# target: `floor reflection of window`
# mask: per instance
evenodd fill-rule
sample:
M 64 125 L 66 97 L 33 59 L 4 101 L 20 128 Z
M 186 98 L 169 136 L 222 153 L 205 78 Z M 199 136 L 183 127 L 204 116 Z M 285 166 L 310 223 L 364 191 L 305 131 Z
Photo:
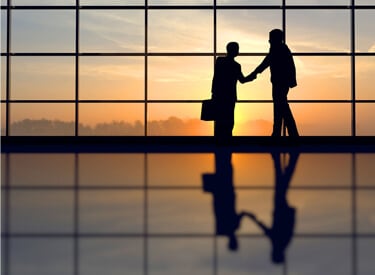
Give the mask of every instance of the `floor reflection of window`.
M 258 227 L 249 220 L 244 219 L 238 232 L 239 249 L 235 252 L 228 250 L 228 238 L 215 234 L 215 217 L 211 195 L 202 189 L 202 174 L 216 171 L 214 153 L 186 153 L 161 154 L 155 153 L 81 154 L 2 154 L 2 254 L 4 271 L 11 270 L 10 274 L 22 273 L 26 270 L 31 274 L 51 274 L 52 270 L 58 274 L 91 274 L 105 269 L 112 274 L 123 274 L 124 270 L 138 274 L 177 274 L 183 265 L 185 274 L 256 272 L 260 274 L 283 274 L 304 273 L 308 269 L 320 274 L 322 267 L 331 274 L 345 274 L 352 275 L 372 272 L 375 268 L 371 259 L 375 229 L 372 219 L 374 190 L 372 182 L 367 181 L 371 174 L 372 153 L 326 153 L 322 154 L 304 153 L 300 155 L 290 186 L 288 201 L 296 210 L 296 226 L 294 236 L 288 249 L 285 265 L 276 265 L 271 262 L 270 242 Z M 272 225 L 274 185 L 273 161 L 270 153 L 232 153 L 233 181 L 236 194 L 236 207 L 238 211 L 251 211 L 268 226 Z M 281 155 L 281 162 L 287 161 L 287 155 Z M 102 169 L 103 174 L 94 172 Z
M 304 274 L 328 272 L 332 274 L 371 274 L 374 269 L 372 258 L 375 229 L 373 219 L 375 190 L 373 182 L 368 180 L 373 172 L 372 165 L 373 153 L 301 153 L 288 192 L 288 203 L 296 209 L 296 225 L 293 238 L 288 247 L 284 264 L 276 265 L 271 260 L 271 243 L 260 228 L 248 219 L 243 220 L 237 234 L 239 247 L 235 252 L 228 250 L 228 238 L 217 234 L 215 228 L 216 217 L 214 211 L 212 194 L 203 190 L 202 174 L 218 172 L 213 153 L 133 153 L 30 154 L 10 153 L 1 155 L 2 183 L 1 205 L 2 217 L 2 267 L 5 274 L 71 274 L 91 274 L 105 271 L 114 274 L 123 274 L 124 270 L 136 274 L 176 274 L 184 266 L 182 274 L 238 273 L 277 274 Z M 273 224 L 274 199 L 274 163 L 270 153 L 247 153 L 232 153 L 233 184 L 235 189 L 237 211 L 248 211 L 254 213 L 267 227 Z M 287 163 L 287 154 L 281 154 L 280 162 Z

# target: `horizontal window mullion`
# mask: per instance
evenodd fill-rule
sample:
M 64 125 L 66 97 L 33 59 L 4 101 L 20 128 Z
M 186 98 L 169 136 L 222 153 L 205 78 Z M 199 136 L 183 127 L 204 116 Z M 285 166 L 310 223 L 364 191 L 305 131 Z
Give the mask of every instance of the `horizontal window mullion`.
M 283 9 L 283 5 L 216 5 L 216 7 L 213 5 L 204 5 L 200 6 L 194 5 L 180 5 L 176 6 L 172 5 L 148 5 L 147 9 L 152 10 L 190 10 L 194 9 L 209 10 L 213 10 L 214 8 L 218 10 L 248 9 L 255 10 L 276 10 Z M 353 6 L 349 5 L 285 5 L 285 10 L 309 10 L 313 9 L 318 10 L 328 10 L 332 9 L 336 10 L 355 9 L 375 9 L 375 5 L 357 5 Z M 100 10 L 118 10 L 122 9 L 131 10 L 141 10 L 147 8 L 143 5 L 83 5 L 79 6 L 79 10 Z M 9 7 L 13 10 L 50 10 L 54 9 L 71 10 L 75 10 L 77 6 L 73 5 L 63 5 L 51 6 L 47 5 L 33 6 L 17 5 L 13 5 Z M 5 10 L 9 6 L 5 5 L 1 5 L 1 9 Z
M 42 6 L 29 6 L 14 5 L 10 6 L 10 9 L 15 10 L 53 10 L 75 10 L 77 6 L 73 5 L 69 5 L 47 6 L 46 5 Z M 7 9 L 7 6 L 1 6 L 1 9 Z
M 141 56 L 157 57 L 170 56 L 214 56 L 214 52 L 172 52 L 150 52 L 146 53 L 142 52 L 135 53 L 129 52 L 105 53 L 84 53 L 80 52 L 77 56 Z M 375 52 L 357 52 L 353 53 L 349 52 L 293 52 L 294 56 L 350 56 L 354 55 L 357 56 L 375 56 Z M 43 52 L 39 53 L 33 52 L 25 52 L 21 53 L 19 52 L 17 53 L 10 53 L 9 56 L 61 56 L 76 56 L 76 52 L 55 52 L 57 53 L 47 52 L 49 53 Z M 243 52 L 238 54 L 240 56 L 264 56 L 268 54 L 267 52 Z M 8 56 L 8 53 L 3 52 L 0 56 Z M 217 55 L 224 55 L 224 52 L 217 52 Z
M 62 103 L 73 104 L 77 102 L 85 104 L 86 103 L 201 103 L 203 99 L 191 100 L 131 100 L 110 100 L 106 99 L 100 100 L 101 99 L 95 100 L 73 100 L 75 99 L 69 100 L 26 100 L 19 99 L 15 100 L 1 100 L 1 103 L 9 103 L 13 104 L 14 103 L 20 104 L 25 103 Z M 307 99 L 305 100 L 288 100 L 289 103 L 354 103 L 375 103 L 375 100 L 321 100 Z M 270 100 L 238 100 L 237 103 L 271 103 L 274 101 Z

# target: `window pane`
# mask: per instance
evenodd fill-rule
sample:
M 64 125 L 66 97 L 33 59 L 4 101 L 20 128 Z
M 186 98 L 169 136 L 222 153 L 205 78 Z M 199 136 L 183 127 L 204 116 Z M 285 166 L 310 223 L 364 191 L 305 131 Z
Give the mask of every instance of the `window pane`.
M 235 187 L 274 187 L 274 164 L 271 155 L 267 153 L 233 153 L 231 159 L 233 170 L 233 182 Z M 215 162 L 221 159 L 220 154 L 215 154 Z M 249 193 L 251 192 L 251 196 L 254 194 L 252 189 Z M 245 190 L 241 190 L 241 194 L 243 194 Z
M 212 11 L 204 10 L 149 10 L 149 17 L 148 50 L 150 52 L 209 52 L 213 50 L 213 26 Z
M 310 57 L 296 56 L 294 58 L 296 67 L 297 81 L 298 86 L 290 90 L 288 97 L 291 101 L 292 99 L 299 100 L 347 100 L 351 99 L 351 65 L 349 57 Z
M 357 222 L 358 228 L 358 232 L 363 234 L 364 233 L 369 233 L 374 234 L 375 232 L 375 224 L 373 221 L 373 214 L 375 210 L 375 204 L 373 203 L 375 194 L 375 190 L 374 189 L 370 190 L 357 190 L 357 209 L 358 216 L 357 214 L 358 224 Z
M 84 238 L 79 241 L 80 250 L 79 259 L 79 267 L 80 265 L 79 274 L 81 275 L 104 274 L 118 275 L 129 274 L 143 274 L 144 261 L 144 242 L 142 238 L 133 237 L 129 238 Z
M 7 62 L 7 57 L 3 57 L 2 55 L 1 60 L 1 100 L 5 100 L 6 98 L 6 86 L 7 86 L 6 82 L 7 66 L 6 68 Z
M 292 188 L 297 186 L 312 187 L 325 187 L 329 186 L 346 187 L 350 187 L 352 183 L 351 174 L 352 176 L 352 155 L 343 153 L 331 154 L 305 153 L 307 154 L 300 154 L 298 161 L 298 167 L 295 171 L 290 185 Z
M 361 187 L 365 186 L 370 187 L 375 187 L 375 181 L 373 180 L 375 177 L 375 170 L 373 166 L 375 162 L 375 154 L 361 153 L 356 153 L 355 163 L 356 175 L 355 173 L 356 178 L 355 179 L 356 185 Z
M 80 0 L 80 5 L 104 5 L 108 6 L 119 5 L 143 5 L 145 4 L 145 0 Z
M 351 0 L 286 0 L 286 4 L 289 5 L 322 5 L 320 6 L 327 5 L 349 5 L 351 2 Z
M 54 238 L 39 238 L 36 237 L 32 238 L 12 238 L 10 241 L 10 256 L 9 254 L 10 264 L 9 269 L 11 270 L 11 274 L 15 275 L 22 274 L 55 275 L 74 274 L 74 258 L 72 254 L 74 250 L 73 239 L 69 238 L 62 238 L 58 239 Z
M 351 232 L 351 227 L 352 223 L 351 218 L 351 193 L 347 190 L 323 190 L 325 191 L 308 190 L 310 191 L 291 189 L 288 194 L 288 198 L 291 205 L 296 208 L 298 215 L 298 227 L 296 227 L 295 233 L 305 234 L 310 233 L 332 233 L 336 234 L 343 233 L 347 233 Z M 313 203 L 319 201 L 319 204 Z
M 80 13 L 80 50 L 84 52 L 144 52 L 144 10 L 82 10 Z
M 12 13 L 12 50 L 15 52 L 72 52 L 75 48 L 75 11 L 71 10 L 14 10 Z
M 7 51 L 7 11 L 5 10 L 1 10 L 1 51 L 2 53 Z
M 243 136 L 267 136 L 271 135 L 272 131 L 273 119 L 273 108 L 271 103 L 237 103 L 235 109 L 235 124 L 233 132 L 234 135 Z
M 71 233 L 73 230 L 73 221 L 74 207 L 73 209 L 74 196 L 73 191 L 68 191 L 60 190 L 56 191 L 34 190 L 28 191 L 12 190 L 10 198 L 10 211 L 12 216 L 10 220 L 10 230 L 14 233 Z
M 374 5 L 375 7 L 375 4 L 373 0 L 356 0 L 355 3 L 357 5 Z
M 235 41 L 239 43 L 240 49 L 240 53 L 249 52 L 268 52 L 269 48 L 268 37 L 271 30 L 275 28 L 281 28 L 282 22 L 282 11 L 264 10 L 217 10 L 217 47 L 218 52 L 226 53 L 226 46 L 228 42 Z
M 21 136 L 47 136 L 60 135 L 65 136 L 70 135 L 74 135 L 74 122 L 75 118 L 74 111 L 75 111 L 74 104 L 54 103 L 15 103 L 10 105 L 10 117 L 11 121 L 10 130 L 10 135 Z
M 197 6 L 204 5 L 211 5 L 213 4 L 213 0 L 173 0 L 150 0 L 148 1 L 148 5 L 171 5 L 175 6 L 182 5 L 193 5 Z
M 149 238 L 148 263 L 149 265 L 148 270 L 153 271 L 149 274 L 171 274 L 188 275 L 192 274 L 199 275 L 213 274 L 213 269 L 212 265 L 213 259 L 213 238 L 178 238 L 172 236 L 168 238 Z
M 33 1 L 27 0 L 12 0 L 12 5 L 34 6 L 45 5 L 51 6 L 58 5 L 75 5 L 76 0 L 31 0 Z
M 254 0 L 250 1 L 246 0 L 217 0 L 217 5 L 257 5 L 280 5 L 282 4 L 282 0 Z
M 287 255 L 288 272 L 291 274 L 305 274 L 308 269 L 310 274 L 330 274 L 351 275 L 353 269 L 351 264 L 352 262 L 352 240 L 349 238 L 340 238 L 336 237 L 329 238 L 295 238 L 289 248 Z
M 9 184 L 12 186 L 51 186 L 55 187 L 60 186 L 74 186 L 75 169 L 74 158 L 74 154 L 36 154 L 12 154 L 9 156 L 10 164 Z
M 297 52 L 348 52 L 350 48 L 350 12 L 343 10 L 289 10 L 287 13 L 287 38 L 288 44 L 293 51 Z
M 356 130 L 357 135 L 364 136 L 375 136 L 375 103 L 359 103 L 357 104 L 356 105 Z
M 6 105 L 5 103 L 1 103 L 1 132 L 1 136 L 5 136 L 6 134 Z
M 144 104 L 139 104 L 117 103 L 113 104 L 107 103 L 99 103 L 95 104 L 87 103 L 82 103 L 79 107 L 79 134 L 84 136 L 91 135 L 99 135 L 116 136 L 120 135 L 129 136 L 133 136 L 144 135 Z
M 49 99 L 75 99 L 75 61 L 74 57 L 34 57 L 12 57 L 11 89 L 11 99 Z
M 79 93 L 80 99 L 134 99 L 144 99 L 144 57 L 119 57 L 81 57 L 79 69 L 80 69 L 79 83 L 80 87 Z
M 293 113 L 300 135 L 305 136 L 346 136 L 351 135 L 351 105 L 347 103 L 291 103 L 290 107 Z
M 373 27 L 375 24 L 375 10 L 356 10 L 355 19 L 356 17 L 356 50 L 360 52 L 375 52 L 375 40 L 373 35 Z
M 174 187 L 189 186 L 202 187 L 202 174 L 214 170 L 214 160 L 212 154 L 200 154 L 196 153 L 192 154 L 149 154 L 147 159 L 148 169 L 148 186 L 167 186 Z
M 80 227 L 80 232 L 85 233 L 142 233 L 144 228 L 143 223 L 143 207 L 144 203 L 143 199 L 143 191 L 139 190 L 128 190 L 124 191 L 118 190 L 109 190 L 91 191 L 84 190 L 80 191 L 79 198 L 80 219 L 79 223 Z
M 359 238 L 358 241 L 358 274 L 374 274 L 375 272 L 375 267 L 372 255 L 373 256 L 375 252 L 375 238 L 370 238 L 367 237 L 363 238 Z
M 300 154 L 298 161 L 298 166 L 293 175 L 292 181 L 290 182 L 291 188 L 299 186 L 328 187 L 332 186 L 339 187 L 350 187 L 352 183 L 351 177 L 352 175 L 352 154 L 335 154 L 331 153 L 327 154 L 313 154 L 308 153 L 306 154 Z
M 375 81 L 374 77 L 375 73 L 375 56 L 357 56 L 355 60 L 356 60 L 356 99 L 371 100 L 375 99 L 375 95 L 374 91 Z
M 7 1 L 9 0 L 1 0 L 1 5 L 7 5 Z
M 144 154 L 106 154 L 103 153 L 99 154 L 79 154 L 79 182 L 80 186 L 99 186 L 103 187 L 120 186 L 133 186 L 144 187 L 145 164 L 144 161 L 145 157 Z
M 148 135 L 157 136 L 200 136 L 213 135 L 213 126 L 212 122 L 201 121 L 200 119 L 201 103 L 166 103 L 164 104 L 152 103 L 148 105 Z
M 207 233 L 213 233 L 214 227 L 213 228 L 214 219 L 211 206 L 212 204 L 212 196 L 205 193 L 200 189 L 190 190 L 171 190 L 165 189 L 167 190 L 152 190 L 148 191 L 148 198 L 149 214 L 148 218 L 149 224 L 149 233 L 176 233 L 187 234 L 198 233 L 202 234 Z M 179 274 L 178 272 L 171 274 Z
M 170 100 L 185 99 L 202 99 L 211 97 L 211 87 L 213 72 L 213 61 L 212 57 L 150 57 L 148 63 L 149 72 L 148 77 L 149 81 L 148 90 L 148 99 L 166 99 Z

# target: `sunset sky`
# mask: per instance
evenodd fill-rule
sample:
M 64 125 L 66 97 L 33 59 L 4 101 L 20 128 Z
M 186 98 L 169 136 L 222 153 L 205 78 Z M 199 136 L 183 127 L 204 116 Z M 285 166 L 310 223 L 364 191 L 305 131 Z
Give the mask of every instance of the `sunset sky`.
M 148 56 L 147 81 L 145 85 L 145 56 L 81 56 L 79 60 L 79 100 L 145 100 L 145 87 L 148 100 L 202 100 L 210 97 L 214 60 L 212 56 Z M 213 10 L 157 10 L 149 9 L 148 14 L 148 53 L 191 53 L 204 54 L 214 52 Z M 75 56 L 14 56 L 11 60 L 11 100 L 75 100 Z M 80 53 L 119 53 L 142 54 L 145 50 L 145 10 L 93 10 L 81 9 L 80 14 Z M 294 53 L 338 53 L 347 54 L 351 52 L 350 21 L 350 10 L 313 10 L 291 9 L 286 11 L 286 26 L 287 44 Z M 22 10 L 12 10 L 11 49 L 12 53 L 75 53 L 75 10 Z M 263 59 L 262 54 L 269 52 L 268 33 L 272 28 L 282 28 L 282 10 L 255 10 L 217 9 L 217 53 L 224 53 L 226 44 L 230 41 L 237 41 L 240 45 L 240 53 L 258 53 L 260 56 L 240 56 L 236 59 L 242 66 L 242 70 L 245 75 L 251 72 Z M 351 56 L 299 56 L 295 57 L 298 86 L 290 91 L 289 100 L 351 100 Z M 351 135 L 351 103 L 292 103 L 291 107 L 302 135 Z M 79 123 L 93 127 L 98 123 L 117 121 L 145 123 L 145 105 L 139 102 L 131 103 L 80 103 Z M 148 121 L 162 121 L 174 116 L 185 122 L 194 121 L 183 132 L 188 135 L 212 135 L 212 123 L 199 121 L 200 103 L 173 103 L 149 103 L 147 107 Z M 236 111 L 235 135 L 269 135 L 272 127 L 272 103 L 238 103 Z M 10 109 L 10 122 L 35 119 L 74 121 L 74 103 L 13 103 Z M 375 23 L 375 4 L 373 0 L 357 0 L 356 5 L 374 5 L 374 9 L 356 10 L 355 47 L 357 53 L 375 53 L 375 38 L 373 30 Z M 356 56 L 356 100 L 374 100 L 375 56 Z M 271 100 L 271 88 L 268 69 L 253 82 L 244 85 L 238 84 L 238 99 L 243 100 Z M 375 135 L 375 103 L 358 103 L 356 107 L 357 113 L 357 135 Z M 349 5 L 350 0 L 287 0 L 286 5 L 337 5 Z M 75 1 L 32 1 L 13 0 L 11 5 L 75 5 Z M 80 5 L 143 5 L 145 1 L 95 1 L 81 0 Z M 148 0 L 149 5 L 175 4 L 212 5 L 212 1 L 176 1 Z M 6 53 L 6 10 L 1 10 L 1 50 Z M 5 71 L 6 56 L 1 57 L 2 72 L 1 99 L 5 101 Z M 249 2 L 217 0 L 217 5 L 241 5 Z M 282 1 L 271 0 L 258 1 L 254 5 L 280 5 Z M 2 124 L 5 120 L 3 113 L 6 105 L 2 103 Z M 3 6 L 7 1 L 1 0 Z

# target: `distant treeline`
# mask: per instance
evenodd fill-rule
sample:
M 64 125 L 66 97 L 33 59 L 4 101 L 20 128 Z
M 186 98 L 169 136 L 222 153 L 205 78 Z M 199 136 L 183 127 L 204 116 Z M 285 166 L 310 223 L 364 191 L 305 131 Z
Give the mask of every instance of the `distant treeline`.
M 10 131 L 11 135 L 27 136 L 28 135 L 47 136 L 51 135 L 62 136 L 67 136 L 74 135 L 75 124 L 73 121 L 69 122 L 58 120 L 54 120 L 40 119 L 36 120 L 32 119 L 26 119 L 14 122 L 10 126 Z M 184 120 L 175 117 L 171 117 L 166 120 L 159 120 L 149 121 L 147 125 L 148 131 L 151 135 L 197 135 L 200 133 L 205 134 L 204 131 L 210 131 L 210 126 L 201 122 L 199 119 L 192 119 Z M 109 123 L 99 123 L 94 126 L 79 124 L 79 135 L 109 135 L 140 136 L 144 135 L 144 124 L 140 121 L 136 121 L 133 123 L 122 121 L 113 121 Z M 1 130 L 4 134 L 4 129 Z

